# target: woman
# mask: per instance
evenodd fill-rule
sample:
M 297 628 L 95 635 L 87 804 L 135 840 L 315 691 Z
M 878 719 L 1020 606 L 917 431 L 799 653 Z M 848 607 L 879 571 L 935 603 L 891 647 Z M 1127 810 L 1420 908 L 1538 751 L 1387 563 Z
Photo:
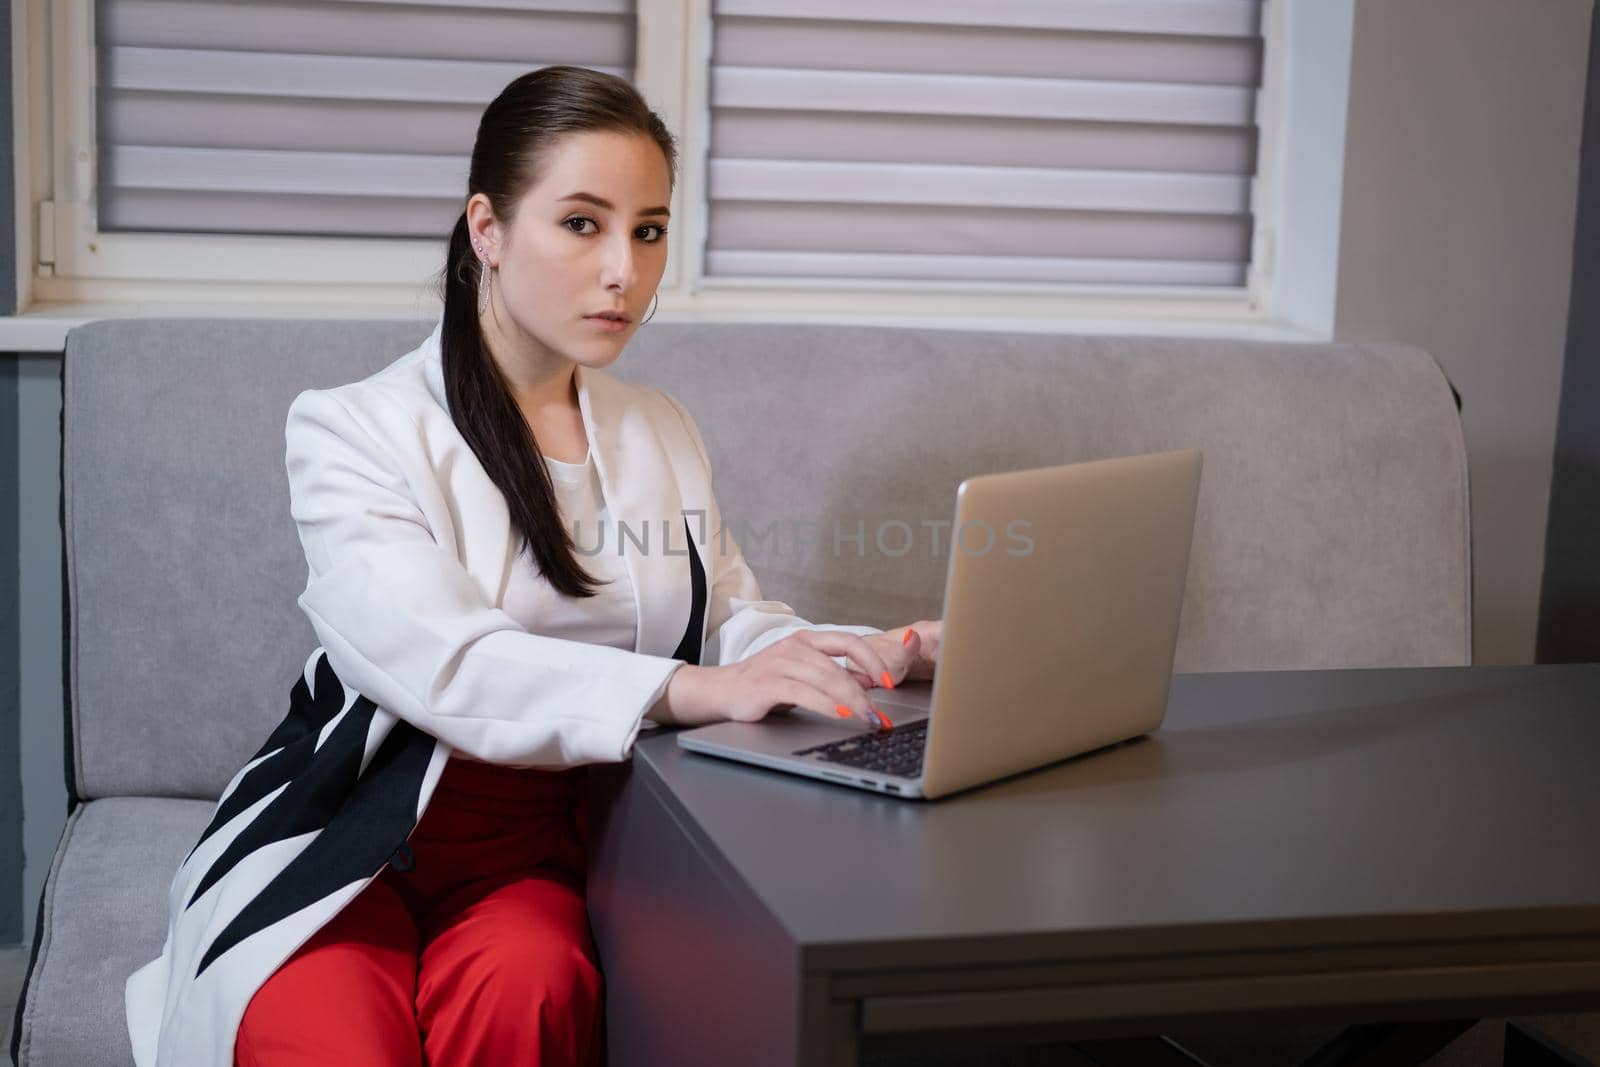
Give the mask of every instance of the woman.
M 583 902 L 586 824 L 580 794 L 586 764 L 625 760 L 645 720 L 668 725 L 756 719 L 789 704 L 889 726 L 865 698 L 870 686 L 932 676 L 942 630 L 935 620 L 887 633 L 868 627 L 812 625 L 761 593 L 735 542 L 723 536 L 704 443 L 691 417 L 668 393 L 605 373 L 645 315 L 663 271 L 676 148 L 664 125 L 626 81 L 579 67 L 548 67 L 514 80 L 483 113 L 472 157 L 468 201 L 450 239 L 440 326 L 416 349 L 369 379 L 296 397 L 286 427 L 291 506 L 311 572 L 300 602 L 321 641 L 291 695 L 290 714 L 227 787 L 209 826 L 174 878 L 166 946 L 127 982 L 128 1021 L 138 1066 L 592 1064 L 601 1057 L 602 984 Z M 586 551 L 602 545 L 581 567 L 565 519 Z

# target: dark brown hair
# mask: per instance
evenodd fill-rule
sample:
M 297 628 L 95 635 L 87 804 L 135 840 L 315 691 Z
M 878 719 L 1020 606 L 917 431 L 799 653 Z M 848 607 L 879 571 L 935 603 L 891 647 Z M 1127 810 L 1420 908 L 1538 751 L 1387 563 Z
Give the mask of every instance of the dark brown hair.
M 443 278 L 442 368 L 449 410 L 453 421 L 505 499 L 522 548 L 530 549 L 541 574 L 563 595 L 591 597 L 603 583 L 584 570 L 575 557 L 573 540 L 561 521 L 551 480 L 534 435 L 483 341 L 477 310 L 480 263 L 473 252 L 465 209 L 452 230 Z M 522 195 L 539 181 L 546 161 L 561 137 L 583 131 L 634 133 L 652 136 L 666 157 L 670 180 L 675 184 L 677 150 L 674 137 L 633 86 L 622 78 L 578 66 L 558 65 L 539 69 L 516 78 L 487 106 L 479 122 L 468 175 L 467 201 L 480 192 L 488 198 L 497 222 L 509 226 Z

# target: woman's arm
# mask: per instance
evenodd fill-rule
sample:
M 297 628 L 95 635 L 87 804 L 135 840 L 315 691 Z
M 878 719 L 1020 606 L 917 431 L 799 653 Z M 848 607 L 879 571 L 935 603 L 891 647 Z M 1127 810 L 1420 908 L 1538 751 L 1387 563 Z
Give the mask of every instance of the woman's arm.
M 627 759 L 643 717 L 663 696 L 680 660 L 529 633 L 489 598 L 455 556 L 436 541 L 405 472 L 400 448 L 384 447 L 381 430 L 331 390 L 302 392 L 289 408 L 286 436 L 291 509 L 308 562 L 308 581 L 299 601 L 342 683 L 477 760 L 540 766 L 567 766 Z M 413 471 L 426 490 L 432 483 Z

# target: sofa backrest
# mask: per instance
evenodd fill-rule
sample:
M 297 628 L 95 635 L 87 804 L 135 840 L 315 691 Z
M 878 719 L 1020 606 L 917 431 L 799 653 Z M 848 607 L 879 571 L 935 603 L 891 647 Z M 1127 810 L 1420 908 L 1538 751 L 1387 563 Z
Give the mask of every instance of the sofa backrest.
M 1457 410 L 1442 372 L 1423 350 L 1403 345 L 1310 345 L 807 325 L 656 323 L 637 334 L 612 372 L 668 389 L 696 418 L 712 458 L 718 503 L 767 594 L 814 621 L 890 626 L 939 614 L 956 488 L 967 475 L 1188 447 L 1202 448 L 1206 463 L 1175 665 L 1179 671 L 1466 664 L 1471 652 L 1466 464 Z M 68 582 L 70 753 L 76 795 L 216 796 L 279 720 L 315 637 L 295 604 L 307 573 L 288 507 L 283 434 L 286 407 L 299 391 L 361 379 L 414 347 L 432 328 L 431 321 L 101 320 L 70 331 L 64 359 L 63 493 Z M 809 523 L 814 543 L 802 552 L 793 537 Z

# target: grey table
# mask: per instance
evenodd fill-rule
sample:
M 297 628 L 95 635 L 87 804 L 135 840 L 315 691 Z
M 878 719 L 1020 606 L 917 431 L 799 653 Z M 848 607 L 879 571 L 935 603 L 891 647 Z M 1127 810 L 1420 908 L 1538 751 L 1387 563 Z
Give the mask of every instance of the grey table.
M 682 751 L 672 730 L 642 738 L 631 762 L 598 772 L 589 909 L 606 976 L 610 1064 L 854 1064 L 871 1054 L 1017 1040 L 1113 1038 L 1225 1015 L 1326 1021 L 1447 1020 L 1600 1007 L 1600 665 L 1179 675 L 1164 726 L 1149 737 L 933 802 L 908 801 L 763 771 Z

